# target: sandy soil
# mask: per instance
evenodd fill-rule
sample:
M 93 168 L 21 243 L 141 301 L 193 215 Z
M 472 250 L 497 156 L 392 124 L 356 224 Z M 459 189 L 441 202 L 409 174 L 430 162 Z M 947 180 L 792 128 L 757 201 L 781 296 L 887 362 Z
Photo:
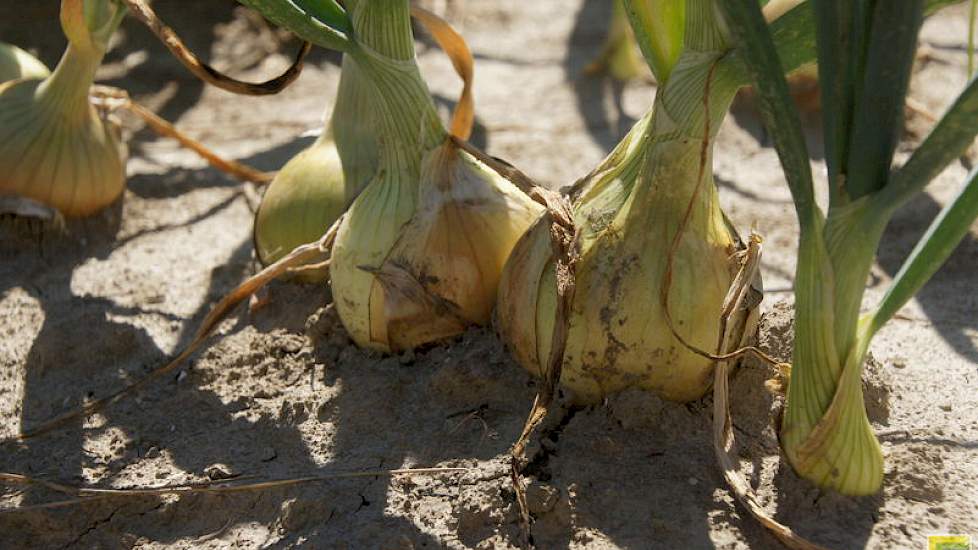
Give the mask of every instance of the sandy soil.
M 377 356 L 354 348 L 331 309 L 328 288 L 281 283 L 270 288 L 270 305 L 255 312 L 239 311 L 203 351 L 176 374 L 82 424 L 0 451 L 0 469 L 66 482 L 111 487 L 149 486 L 236 476 L 274 477 L 406 467 L 464 466 L 470 473 L 408 478 L 368 477 L 241 494 L 104 500 L 83 505 L 0 514 L 0 546 L 7 548 L 280 548 L 507 548 L 518 543 L 516 507 L 504 460 L 532 402 L 536 383 L 512 362 L 489 329 L 471 331 L 452 343 L 394 357 Z M 254 269 L 250 237 L 253 206 L 243 188 L 169 142 L 140 129 L 132 134 L 129 188 L 122 203 L 96 219 L 70 224 L 68 237 L 39 236 L 38 228 L 4 225 L 0 261 L 0 435 L 5 437 L 134 379 L 162 362 L 189 338 L 210 305 Z M 867 401 L 888 460 L 884 490 L 877 497 L 853 499 L 823 492 L 796 478 L 780 459 L 770 419 L 776 401 L 763 389 L 766 367 L 747 364 L 732 382 L 735 421 L 743 461 L 767 510 L 805 536 L 831 548 L 923 548 L 928 533 L 978 531 L 978 294 L 975 289 L 978 237 L 975 230 L 936 278 L 876 339 L 866 377 Z M 628 391 L 594 408 L 555 411 L 531 448 L 533 537 L 539 548 L 777 548 L 778 544 L 736 505 L 715 466 L 710 441 L 710 398 L 680 406 Z M 609 8 L 601 0 L 536 2 L 472 0 L 451 15 L 476 52 L 478 125 L 473 142 L 551 187 L 568 185 L 591 169 L 649 104 L 655 88 L 637 81 L 624 87 L 580 73 L 602 41 Z M 336 92 L 336 56 L 318 51 L 297 83 L 278 98 L 241 98 L 199 85 L 135 22 L 127 21 L 100 74 L 224 154 L 273 170 L 303 146 Z M 776 158 L 749 106 L 741 104 L 721 132 L 716 157 L 722 201 L 734 221 L 744 229 L 755 223 L 767 239 L 764 275 L 768 291 L 762 341 L 774 354 L 791 355 L 790 292 L 796 241 L 793 214 Z M 157 0 L 157 10 L 218 67 L 252 80 L 284 68 L 293 46 L 229 1 Z M 921 58 L 912 86 L 912 97 L 938 114 L 965 81 L 965 12 L 959 8 L 930 19 L 923 32 L 927 55 Z M 967 171 L 957 164 L 894 219 L 872 276 L 869 300 L 877 297 L 927 224 Z M 53 26 L 56 1 L 0 5 L 0 38 L 37 50 L 53 65 L 63 46 Z M 459 87 L 447 59 L 424 43 L 419 61 L 446 112 Z M 61 495 L 36 487 L 7 487 L 0 494 L 5 510 L 64 500 Z M 928 126 L 925 116 L 909 119 L 906 150 Z

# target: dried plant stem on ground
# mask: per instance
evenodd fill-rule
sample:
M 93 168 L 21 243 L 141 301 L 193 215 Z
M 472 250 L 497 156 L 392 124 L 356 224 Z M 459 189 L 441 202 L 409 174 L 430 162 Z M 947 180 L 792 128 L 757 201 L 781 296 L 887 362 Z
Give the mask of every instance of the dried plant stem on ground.
M 558 390 L 568 332 L 569 313 L 573 303 L 575 286 L 575 269 L 577 258 L 575 244 L 577 235 L 569 202 L 558 194 L 544 189 L 534 189 L 531 195 L 548 209 L 538 223 L 546 223 L 550 225 L 551 240 L 556 272 L 557 304 L 553 333 L 551 354 L 548 361 L 547 376 L 540 384 L 540 388 L 521 433 L 511 451 L 511 475 L 519 511 L 524 546 L 529 546 L 531 521 L 525 486 L 522 477 L 526 447 L 532 434 L 546 416 Z
M 127 91 L 117 88 L 106 86 L 97 85 L 92 88 L 90 95 L 93 104 L 110 112 L 116 109 L 124 109 L 139 117 L 153 130 L 159 135 L 177 140 L 182 146 L 193 151 L 215 168 L 238 179 L 259 184 L 270 182 L 275 173 L 262 172 L 236 161 L 224 159 L 199 142 L 182 133 L 170 123 L 157 115 L 147 108 L 132 100 Z
M 727 359 L 717 359 L 714 374 L 713 443 L 716 456 L 724 477 L 731 491 L 751 515 L 788 547 L 797 550 L 824 550 L 822 546 L 811 543 L 788 527 L 773 519 L 760 504 L 751 485 L 740 470 L 730 413 L 728 382 L 730 366 Z M 747 307 L 757 307 L 748 303 L 748 296 L 760 266 L 761 252 L 759 238 L 752 235 L 744 255 L 742 266 L 732 284 L 720 319 L 721 327 L 721 336 L 716 355 L 723 357 L 732 348 L 737 347 L 742 340 L 742 334 L 728 330 L 727 322 L 737 310 Z M 766 362 L 767 354 L 760 354 L 760 358 Z M 781 364 L 774 362 L 775 368 Z
M 225 493 L 268 490 L 303 484 L 364 477 L 433 475 L 468 472 L 469 468 L 442 467 L 440 468 L 415 468 L 363 471 L 328 474 L 318 474 L 276 479 L 261 480 L 244 483 L 226 480 L 167 485 L 159 487 L 137 487 L 120 489 L 87 487 L 49 481 L 24 475 L 0 472 L 0 483 L 26 485 L 38 485 L 58 492 L 79 497 L 75 499 L 40 505 L 45 508 L 87 503 L 97 499 L 127 497 L 131 498 L 198 493 Z M 21 508 L 0 509 L 0 514 L 6 514 L 30 511 L 36 507 L 25 507 Z M 250 479 L 242 476 L 239 481 Z

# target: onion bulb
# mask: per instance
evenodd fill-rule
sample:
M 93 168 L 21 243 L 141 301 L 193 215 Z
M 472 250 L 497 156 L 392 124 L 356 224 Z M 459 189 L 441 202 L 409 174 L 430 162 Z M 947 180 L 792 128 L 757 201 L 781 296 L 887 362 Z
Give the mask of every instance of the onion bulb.
M 705 136 L 701 101 L 687 98 L 704 96 L 704 75 L 710 71 L 709 58 L 700 65 L 682 63 L 659 92 L 652 110 L 636 123 L 628 135 L 580 185 L 574 208 L 577 242 L 576 286 L 570 311 L 561 382 L 580 403 L 593 403 L 612 393 L 632 386 L 647 389 L 668 400 L 687 401 L 701 397 L 710 387 L 714 362 L 690 350 L 684 342 L 701 350 L 717 351 L 722 306 L 739 265 L 739 239 L 721 211 L 712 175 L 710 148 L 718 123 Z M 539 223 L 518 243 L 504 271 L 498 295 L 497 328 L 520 364 L 534 375 L 546 376 L 557 303 L 549 224 Z M 710 119 L 720 121 L 736 86 L 726 86 L 718 75 L 710 93 Z M 735 319 L 731 326 L 744 326 L 744 319 Z M 668 281 L 668 301 L 661 296 Z
M 266 191 L 256 214 L 254 237 L 255 248 L 259 261 L 266 266 L 272 264 L 301 244 L 315 240 L 320 235 L 342 214 L 348 204 L 347 191 L 335 142 L 324 133 L 317 141 L 294 157 L 278 172 Z M 323 281 L 327 275 L 324 270 L 302 272 L 301 280 L 308 282 Z
M 56 69 L 44 80 L 15 80 L 0 85 L 0 195 L 12 195 L 31 199 L 57 210 L 68 217 L 89 215 L 113 202 L 124 189 L 124 150 L 117 125 L 101 118 L 89 101 L 89 89 L 106 50 L 109 39 L 125 14 L 125 9 L 114 0 L 62 0 L 60 23 L 70 43 Z
M 27 52 L 13 45 L 0 42 L 0 83 L 18 79 L 43 79 L 50 75 L 50 71 L 43 63 Z
M 316 240 L 335 222 L 369 181 L 377 166 L 377 145 L 374 136 L 361 121 L 367 117 L 365 96 L 367 92 L 363 87 L 354 64 L 347 59 L 343 64 L 339 89 L 332 116 L 323 133 L 315 142 L 287 162 L 269 185 L 256 214 L 254 232 L 255 248 L 259 261 L 266 266 L 278 260 L 299 245 Z M 326 279 L 326 269 L 305 270 L 298 278 L 305 282 L 318 282 Z
M 403 186 L 401 194 L 377 185 L 369 186 L 355 202 L 340 227 L 333 250 L 332 277 L 333 296 L 342 321 L 358 345 L 385 351 L 405 350 L 459 334 L 471 325 L 486 325 L 490 321 L 501 271 L 515 243 L 542 211 L 542 207 L 530 199 L 519 188 L 468 151 L 460 148 L 452 138 L 448 138 L 424 157 L 419 181 Z

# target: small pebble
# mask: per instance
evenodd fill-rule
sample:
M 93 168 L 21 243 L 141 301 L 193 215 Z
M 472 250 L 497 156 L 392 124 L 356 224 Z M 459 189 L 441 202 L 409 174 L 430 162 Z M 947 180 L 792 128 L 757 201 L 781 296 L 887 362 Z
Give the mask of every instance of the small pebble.
M 691 477 L 686 481 L 692 486 L 697 485 L 698 481 L 696 478 L 692 477 Z
M 210 480 L 223 480 L 232 478 L 234 475 L 231 469 L 226 465 L 218 463 L 205 468 L 204 472 Z

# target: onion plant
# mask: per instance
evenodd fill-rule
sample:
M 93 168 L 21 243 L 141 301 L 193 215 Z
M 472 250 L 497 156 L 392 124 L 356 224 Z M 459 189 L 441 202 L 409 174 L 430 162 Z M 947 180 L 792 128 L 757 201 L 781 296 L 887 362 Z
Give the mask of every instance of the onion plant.
M 905 261 L 881 300 L 863 310 L 863 297 L 869 273 L 889 219 L 967 149 L 978 131 L 978 82 L 972 79 L 932 130 L 904 163 L 893 166 L 919 28 L 925 12 L 942 3 L 919 0 L 880 2 L 821 0 L 811 3 L 816 22 L 819 75 L 823 98 L 824 138 L 828 179 L 828 209 L 824 213 L 816 201 L 813 178 L 798 116 L 789 99 L 780 56 L 756 0 L 716 0 L 757 92 L 766 124 L 774 140 L 794 202 L 800 228 L 795 286 L 795 343 L 785 412 L 779 435 L 785 452 L 796 472 L 819 485 L 853 495 L 871 494 L 880 488 L 883 475 L 883 454 L 866 415 L 860 379 L 863 362 L 873 336 L 930 278 L 968 232 L 978 213 L 978 172 L 972 170 L 957 195 L 947 203 Z
M 336 227 L 328 268 L 335 306 L 346 329 L 358 345 L 384 351 L 397 351 L 454 336 L 470 325 L 488 324 L 502 267 L 517 239 L 543 210 L 498 163 L 448 133 L 438 117 L 430 94 L 416 64 L 408 0 L 350 0 L 342 6 L 331 0 L 241 0 L 312 43 L 343 52 L 361 76 L 366 102 L 362 117 L 378 140 L 377 164 L 369 180 Z M 347 163 L 341 148 L 340 161 Z
M 743 333 L 736 335 L 720 335 L 722 307 L 747 250 L 722 212 L 712 177 L 712 143 L 735 93 L 746 81 L 741 62 L 714 13 L 712 0 L 625 1 L 624 6 L 646 60 L 660 86 L 653 105 L 602 163 L 575 186 L 574 223 L 577 233 L 577 288 L 570 312 L 568 344 L 561 351 L 562 383 L 581 402 L 595 402 L 630 385 L 649 389 L 670 400 L 685 401 L 700 398 L 710 387 L 715 354 L 727 351 L 716 346 L 722 336 L 738 347 L 748 334 L 747 310 L 727 326 Z M 532 373 L 548 378 L 556 304 L 554 271 L 547 227 L 542 223 L 521 240 L 506 268 L 498 302 L 497 319 L 501 334 L 521 364 Z M 772 27 L 787 58 L 786 69 L 794 68 L 813 57 L 810 13 L 798 7 L 776 21 Z
M 370 88 L 356 62 L 348 57 L 343 60 L 337 96 L 329 119 L 321 135 L 309 146 L 286 163 L 267 188 L 255 216 L 254 243 L 257 257 L 264 266 L 270 265 L 300 245 L 317 239 L 342 215 L 372 178 L 378 167 L 380 138 L 368 122 L 371 111 Z M 412 17 L 422 25 L 451 59 L 464 84 L 450 124 L 451 135 L 468 140 L 474 120 L 474 106 L 472 93 L 473 59 L 464 39 L 441 18 L 419 6 L 412 6 Z M 327 279 L 328 269 L 322 264 L 294 269 L 300 281 L 318 282 Z
M 114 201 L 124 189 L 124 166 L 126 151 L 121 141 L 118 124 L 100 117 L 87 98 L 97 69 L 108 48 L 109 39 L 124 17 L 126 8 L 114 0 L 63 0 L 60 21 L 69 45 L 53 73 L 42 78 L 25 78 L 0 84 L 0 195 L 13 195 L 26 198 L 53 208 L 68 216 L 89 215 Z
M 121 125 L 113 113 L 118 109 L 125 109 L 141 118 L 157 133 L 177 140 L 183 146 L 193 150 L 215 167 L 236 177 L 256 182 L 268 181 L 267 175 L 235 162 L 224 159 L 178 131 L 170 124 L 131 100 L 124 90 L 94 85 L 96 73 L 109 47 L 111 39 L 132 5 L 141 16 L 142 0 L 62 0 L 59 20 L 68 44 L 61 59 L 53 71 L 19 48 L 0 43 L 0 197 L 18 204 L 29 204 L 71 218 L 91 215 L 115 201 L 124 190 L 127 149 L 121 135 Z M 278 79 L 250 87 L 221 75 L 195 58 L 188 57 L 184 60 L 220 86 L 260 93 L 279 90 L 295 78 L 307 49 L 303 50 L 295 64 Z M 165 27 L 153 29 L 169 33 L 167 44 L 173 48 L 185 51 L 181 41 Z M 14 213 L 37 210 L 17 208 Z

